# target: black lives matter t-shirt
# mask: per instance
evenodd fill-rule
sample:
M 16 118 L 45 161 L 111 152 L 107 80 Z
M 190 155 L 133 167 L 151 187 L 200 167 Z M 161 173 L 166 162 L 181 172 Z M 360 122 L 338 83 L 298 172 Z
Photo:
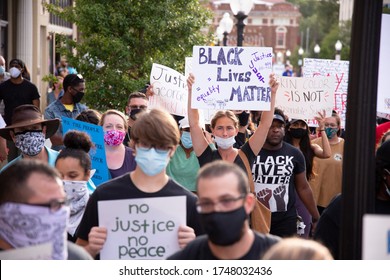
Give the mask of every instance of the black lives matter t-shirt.
M 300 150 L 285 142 L 283 142 L 282 148 L 275 150 L 262 149 L 256 158 L 252 169 L 252 173 L 254 181 L 257 198 L 271 210 L 272 214 L 272 223 L 283 218 L 296 216 L 295 201 L 295 175 L 305 171 L 305 158 Z

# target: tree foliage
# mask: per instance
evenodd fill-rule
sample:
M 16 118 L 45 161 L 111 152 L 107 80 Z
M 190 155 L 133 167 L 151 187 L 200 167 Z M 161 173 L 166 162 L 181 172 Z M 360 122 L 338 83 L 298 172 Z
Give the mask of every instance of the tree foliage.
M 348 60 L 349 56 L 349 51 L 351 32 L 351 21 L 344 22 L 340 27 L 339 24 L 339 0 L 290 0 L 288 1 L 298 6 L 302 15 L 302 18 L 300 22 L 300 29 L 306 37 L 306 30 L 309 29 L 309 44 L 307 52 L 303 55 L 306 57 L 315 57 L 314 50 L 315 43 L 322 47 L 318 58 L 335 59 L 335 43 L 339 40 L 342 42 L 343 46 L 341 53 L 341 58 Z M 306 42 L 306 38 L 304 38 L 304 42 Z M 296 49 L 294 53 L 298 53 Z
M 100 110 L 105 110 L 109 108 L 123 109 L 129 93 L 143 88 L 149 79 L 152 63 L 159 63 L 180 71 L 184 70 L 184 58 L 192 55 L 192 46 L 208 44 L 212 37 L 201 32 L 211 17 L 211 12 L 196 0 L 76 0 L 74 6 L 61 9 L 57 4 L 50 4 L 46 5 L 49 11 L 76 25 L 80 39 L 75 41 L 65 36 L 61 36 L 60 49 L 61 54 L 67 56 L 69 63 L 77 69 L 86 79 L 86 101 L 90 107 Z

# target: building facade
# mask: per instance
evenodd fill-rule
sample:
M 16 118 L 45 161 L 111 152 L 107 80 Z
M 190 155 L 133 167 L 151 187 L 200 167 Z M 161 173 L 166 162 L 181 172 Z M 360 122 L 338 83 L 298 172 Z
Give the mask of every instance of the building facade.
M 77 32 L 76 26 L 62 20 L 48 12 L 43 3 L 54 3 L 56 0 L 0 0 L 0 54 L 6 59 L 7 69 L 9 61 L 15 57 L 24 61 L 31 74 L 31 80 L 38 88 L 41 95 L 41 107 L 44 108 L 46 104 L 46 92 L 48 88 L 48 83 L 42 81 L 42 78 L 49 73 L 54 73 L 55 67 L 60 58 L 55 49 L 56 36 L 59 34 L 70 36 L 76 40 Z M 60 0 L 59 2 L 62 7 L 73 5 L 73 0 Z
M 246 25 L 244 29 L 244 39 L 243 46 L 250 46 L 273 47 L 276 62 L 282 62 L 288 60 L 286 53 L 293 51 L 298 46 L 300 41 L 299 32 L 299 22 L 301 15 L 298 8 L 292 4 L 282 0 L 262 1 L 254 0 L 254 5 L 247 18 L 244 22 Z M 215 31 L 219 24 L 225 12 L 229 13 L 236 23 L 234 16 L 231 10 L 229 0 L 221 1 L 211 1 L 210 6 L 214 14 L 213 26 Z M 237 45 L 237 39 L 236 26 L 228 36 L 227 44 L 232 46 Z

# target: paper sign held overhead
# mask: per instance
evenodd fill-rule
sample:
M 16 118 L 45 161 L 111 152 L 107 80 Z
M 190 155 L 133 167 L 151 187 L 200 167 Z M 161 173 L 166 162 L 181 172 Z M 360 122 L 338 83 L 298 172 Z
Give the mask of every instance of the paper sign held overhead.
M 182 74 L 166 66 L 154 63 L 152 69 L 150 76 L 150 82 L 153 87 L 154 95 L 149 98 L 149 108 L 162 107 L 166 109 L 169 113 L 180 116 L 187 116 L 187 105 L 188 95 L 186 79 Z
M 271 89 L 269 86 L 269 76 L 272 71 L 272 48 L 238 47 L 223 47 L 195 46 L 193 49 L 192 71 L 195 76 L 195 82 L 192 89 L 191 108 L 221 110 L 219 109 L 256 110 L 270 110 Z

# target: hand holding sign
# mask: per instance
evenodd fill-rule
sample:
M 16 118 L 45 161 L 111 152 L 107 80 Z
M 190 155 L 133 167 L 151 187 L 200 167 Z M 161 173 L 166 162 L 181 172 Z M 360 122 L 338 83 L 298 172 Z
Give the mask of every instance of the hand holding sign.
M 92 227 L 90 232 L 88 235 L 88 244 L 85 248 L 90 254 L 90 255 L 94 257 L 98 254 L 99 254 L 103 247 L 106 241 L 107 237 L 107 229 L 103 227 Z
M 179 225 L 178 239 L 180 248 L 184 248 L 187 244 L 196 238 L 195 232 L 194 231 L 191 227 L 183 225 L 181 225 L 180 227 Z

